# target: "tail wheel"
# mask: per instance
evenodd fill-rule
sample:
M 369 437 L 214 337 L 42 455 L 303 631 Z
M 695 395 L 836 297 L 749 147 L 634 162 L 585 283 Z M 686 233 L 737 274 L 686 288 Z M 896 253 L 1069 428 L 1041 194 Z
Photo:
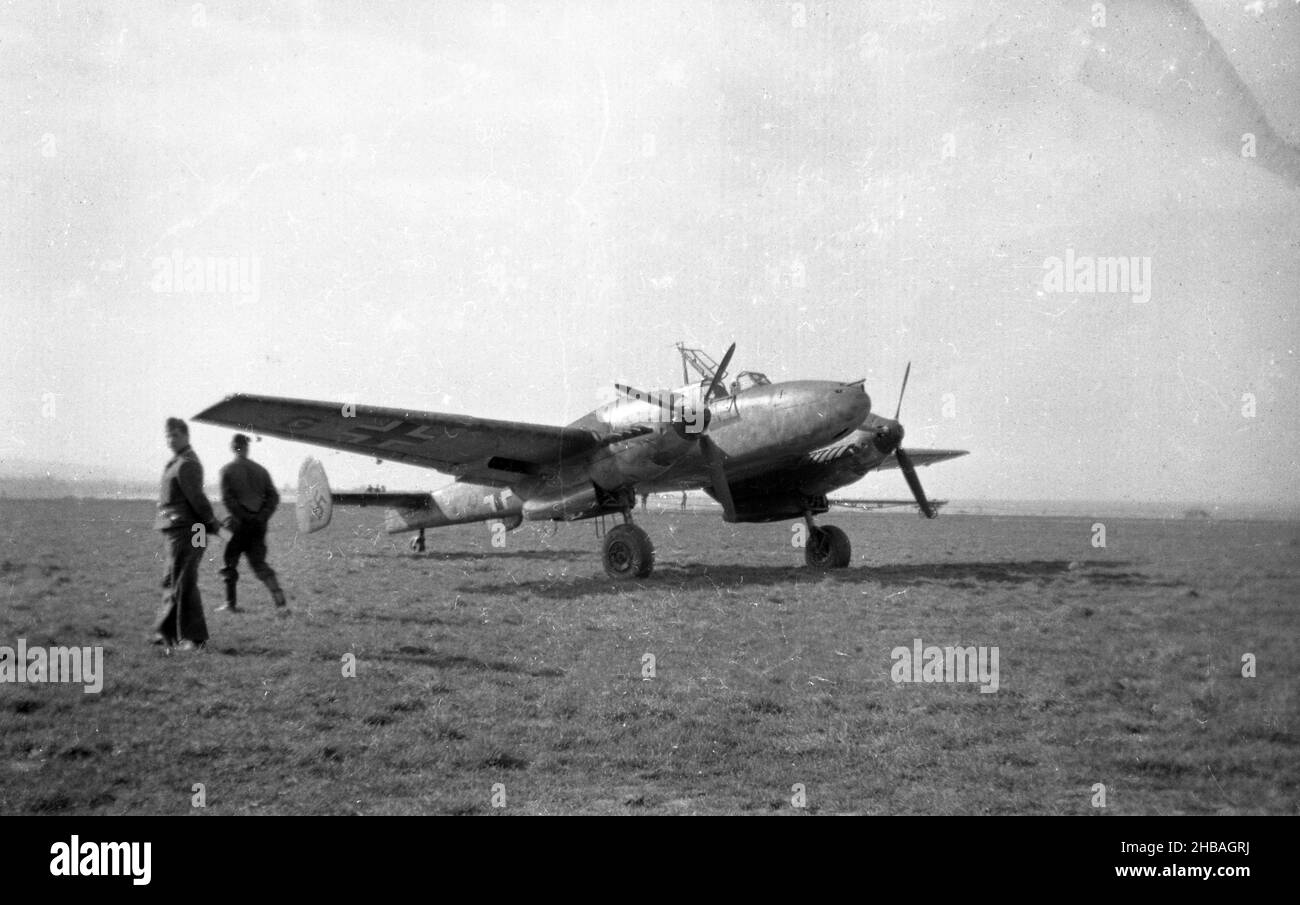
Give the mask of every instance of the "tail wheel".
M 808 537 L 805 546 L 805 559 L 808 566 L 819 569 L 835 569 L 847 567 L 851 561 L 851 544 L 845 532 L 835 526 L 819 526 L 814 528 Z
M 606 534 L 603 543 L 603 558 L 605 571 L 610 578 L 619 579 L 645 578 L 652 573 L 654 562 L 654 549 L 649 537 L 644 531 L 634 524 L 627 523 L 615 526 Z

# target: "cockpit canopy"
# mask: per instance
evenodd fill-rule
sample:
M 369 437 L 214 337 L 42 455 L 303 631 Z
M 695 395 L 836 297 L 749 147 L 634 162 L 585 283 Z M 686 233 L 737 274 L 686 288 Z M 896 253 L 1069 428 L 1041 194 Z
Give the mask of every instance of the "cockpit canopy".
M 740 392 L 758 387 L 769 385 L 771 381 L 764 374 L 754 371 L 744 371 L 739 373 L 730 386 L 730 395 L 735 395 Z

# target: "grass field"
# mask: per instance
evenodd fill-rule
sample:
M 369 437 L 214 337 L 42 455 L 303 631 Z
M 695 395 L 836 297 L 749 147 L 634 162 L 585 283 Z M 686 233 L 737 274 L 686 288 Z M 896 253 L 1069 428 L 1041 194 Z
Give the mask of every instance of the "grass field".
M 145 642 L 159 597 L 160 547 L 148 502 L 0 501 L 0 645 L 103 645 L 106 679 L 100 695 L 67 685 L 0 684 L 0 813 L 916 813 L 1296 813 L 1300 762 L 1296 694 L 1300 660 L 1300 526 L 1294 523 L 1020 518 L 839 514 L 822 520 L 846 529 L 854 543 L 854 567 L 822 576 L 805 570 L 787 524 L 731 526 L 705 513 L 652 512 L 639 519 L 658 547 L 657 573 L 643 584 L 616 584 L 602 576 L 592 524 L 566 525 L 551 536 L 526 525 L 495 550 L 486 525 L 431 531 L 425 555 L 378 531 L 375 510 L 338 512 L 330 530 L 300 538 L 287 508 L 272 522 L 270 558 L 290 595 L 291 614 L 277 617 L 264 590 L 244 569 L 242 615 L 219 614 L 218 541 L 200 573 L 212 639 L 204 652 L 165 654 Z M 892 648 L 934 644 L 998 646 L 1001 687 L 989 695 L 970 684 L 895 684 L 890 677 Z M 1106 522 L 1106 549 L 1091 546 L 1093 521 Z M 1257 678 L 1241 677 L 1242 654 L 1257 657 Z M 1106 808 L 1093 808 L 1095 783 L 1106 785 Z M 795 783 L 805 787 L 806 809 L 792 806 Z M 206 808 L 192 807 L 195 783 L 203 783 Z M 356 678 L 342 675 L 347 653 L 356 655 Z M 504 786 L 505 808 L 492 807 L 493 785 Z M 655 657 L 655 677 L 642 677 L 645 654 Z

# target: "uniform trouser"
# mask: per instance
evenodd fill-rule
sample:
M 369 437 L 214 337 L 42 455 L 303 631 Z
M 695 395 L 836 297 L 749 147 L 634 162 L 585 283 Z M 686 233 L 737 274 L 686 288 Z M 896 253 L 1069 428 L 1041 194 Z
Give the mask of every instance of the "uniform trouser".
M 237 565 L 241 555 L 245 556 L 253 572 L 275 596 L 280 590 L 275 572 L 266 562 L 265 525 L 252 525 L 237 523 L 232 526 L 232 534 L 225 546 L 223 554 L 224 566 L 220 573 L 225 584 L 225 597 L 227 604 L 234 606 L 237 600 L 236 586 L 238 579 Z
M 164 531 L 163 536 L 166 567 L 162 584 L 163 596 L 154 630 L 170 645 L 186 639 L 199 645 L 209 638 L 197 581 L 198 569 L 205 551 L 204 547 L 192 545 L 193 535 L 188 531 Z

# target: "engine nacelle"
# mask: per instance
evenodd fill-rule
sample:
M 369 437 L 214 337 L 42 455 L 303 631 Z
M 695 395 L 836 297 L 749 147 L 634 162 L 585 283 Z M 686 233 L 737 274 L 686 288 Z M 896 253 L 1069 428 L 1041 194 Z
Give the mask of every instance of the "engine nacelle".
M 570 521 L 605 514 L 612 514 L 631 508 L 635 501 L 630 493 L 605 491 L 593 484 L 586 484 L 557 493 L 532 497 L 523 504 L 522 511 L 523 518 L 531 521 L 540 520 L 561 520 Z
M 830 510 L 825 496 L 811 496 L 793 491 L 776 491 L 769 493 L 742 492 L 736 493 L 733 487 L 733 501 L 735 512 L 735 521 L 739 523 L 748 522 L 761 523 L 803 518 L 804 514 L 820 515 Z M 716 495 L 711 489 L 705 491 L 716 500 Z
M 424 505 L 408 508 L 391 508 L 386 511 L 385 527 L 388 533 L 400 533 L 413 530 L 500 519 L 511 530 L 522 522 L 522 501 L 508 488 L 456 482 L 433 492 Z

